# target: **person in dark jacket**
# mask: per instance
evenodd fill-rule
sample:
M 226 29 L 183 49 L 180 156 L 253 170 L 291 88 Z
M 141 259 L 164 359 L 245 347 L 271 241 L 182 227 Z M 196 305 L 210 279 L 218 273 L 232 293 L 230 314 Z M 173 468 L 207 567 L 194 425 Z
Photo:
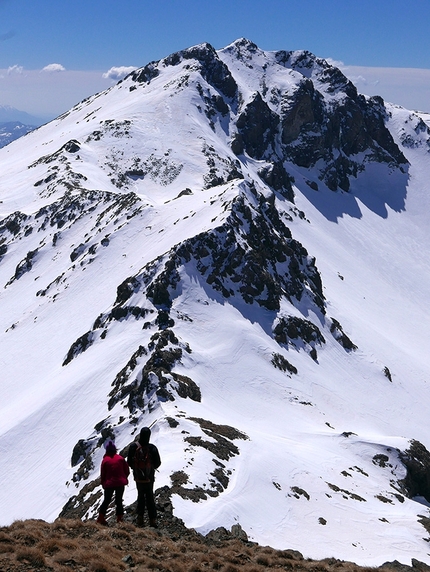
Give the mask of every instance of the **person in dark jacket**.
M 160 456 L 157 447 L 150 442 L 151 430 L 147 427 L 143 427 L 140 432 L 139 439 L 130 445 L 127 459 L 128 463 L 133 470 L 133 477 L 136 482 L 137 494 L 137 524 L 142 527 L 144 520 L 145 505 L 147 509 L 150 526 L 157 527 L 156 516 L 157 516 L 153 490 L 155 477 L 155 470 L 160 466 L 161 462 Z M 142 467 L 144 463 L 148 464 L 148 469 L 139 468 L 139 464 Z M 140 459 L 148 459 L 144 462 Z
M 130 470 L 126 460 L 121 455 L 117 454 L 117 450 L 115 444 L 110 440 L 106 446 L 106 451 L 101 464 L 101 483 L 104 490 L 104 499 L 100 507 L 99 514 L 96 522 L 106 525 L 107 523 L 105 516 L 108 507 L 115 493 L 116 517 L 118 522 L 122 522 L 124 513 L 123 504 L 123 498 L 125 487 L 128 483 L 128 477 Z

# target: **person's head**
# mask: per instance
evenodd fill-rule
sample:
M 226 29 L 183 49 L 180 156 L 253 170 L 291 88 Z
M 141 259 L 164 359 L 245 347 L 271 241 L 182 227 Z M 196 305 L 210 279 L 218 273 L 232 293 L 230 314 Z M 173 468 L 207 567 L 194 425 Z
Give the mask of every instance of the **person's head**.
M 139 439 L 139 443 L 142 445 L 147 445 L 149 442 L 151 434 L 151 430 L 147 427 L 143 427 L 140 432 Z
M 109 440 L 105 446 L 106 452 L 107 455 L 112 456 L 117 452 L 117 449 L 114 442 L 111 440 Z

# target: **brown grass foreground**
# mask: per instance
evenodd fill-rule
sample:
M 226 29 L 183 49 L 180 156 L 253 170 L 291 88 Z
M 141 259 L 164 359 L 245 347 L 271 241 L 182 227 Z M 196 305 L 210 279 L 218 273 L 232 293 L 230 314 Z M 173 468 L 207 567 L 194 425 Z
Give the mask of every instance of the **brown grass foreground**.
M 61 571 L 94 572 L 141 572 L 145 571 L 186 572 L 262 572 L 275 570 L 279 572 L 284 570 L 294 572 L 365 572 L 377 569 L 360 567 L 352 563 L 331 559 L 320 561 L 306 560 L 299 552 L 291 550 L 278 550 L 233 538 L 226 540 L 211 540 L 191 531 L 184 535 L 173 534 L 166 529 L 139 528 L 128 522 L 103 527 L 92 521 L 83 522 L 75 519 L 60 519 L 52 523 L 36 520 L 17 521 L 7 527 L 0 527 L 0 572 Z M 408 570 L 420 572 L 430 568 L 416 561 L 412 568 L 393 562 L 378 569 L 386 572 Z

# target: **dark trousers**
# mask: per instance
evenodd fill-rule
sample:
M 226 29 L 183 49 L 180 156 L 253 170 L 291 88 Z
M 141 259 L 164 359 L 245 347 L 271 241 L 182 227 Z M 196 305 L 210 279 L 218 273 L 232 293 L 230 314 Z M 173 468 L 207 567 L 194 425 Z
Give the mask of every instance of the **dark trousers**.
M 123 503 L 123 497 L 125 486 L 119 486 L 121 487 L 109 488 L 104 489 L 104 499 L 100 507 L 100 513 L 105 515 L 109 505 L 112 499 L 115 492 L 116 515 L 120 516 L 124 514 Z
M 137 492 L 138 492 L 137 503 L 137 514 L 142 516 L 144 515 L 145 507 L 146 505 L 147 509 L 149 518 L 151 520 L 156 518 L 156 509 L 153 491 L 153 482 L 148 483 L 144 483 L 136 482 Z

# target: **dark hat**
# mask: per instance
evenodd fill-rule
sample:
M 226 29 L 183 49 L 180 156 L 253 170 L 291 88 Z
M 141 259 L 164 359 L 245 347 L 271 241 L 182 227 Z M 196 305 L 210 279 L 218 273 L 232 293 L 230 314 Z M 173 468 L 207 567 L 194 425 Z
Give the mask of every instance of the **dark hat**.
M 150 428 L 146 427 L 143 427 L 140 432 L 139 439 L 139 443 L 142 445 L 147 445 L 149 442 L 151 434 L 151 432 Z
M 111 440 L 109 440 L 105 445 L 106 453 L 109 454 L 115 454 L 117 450 L 117 449 L 114 442 Z

